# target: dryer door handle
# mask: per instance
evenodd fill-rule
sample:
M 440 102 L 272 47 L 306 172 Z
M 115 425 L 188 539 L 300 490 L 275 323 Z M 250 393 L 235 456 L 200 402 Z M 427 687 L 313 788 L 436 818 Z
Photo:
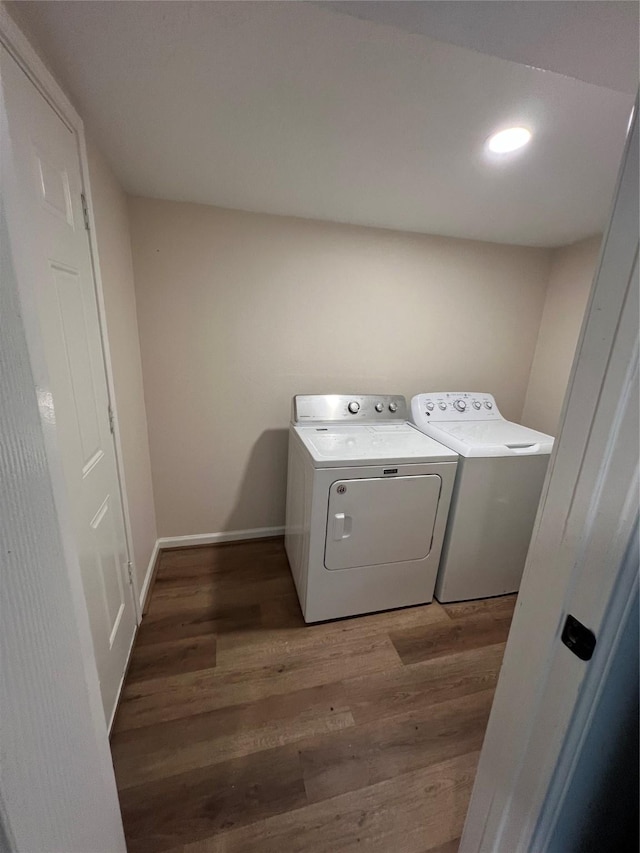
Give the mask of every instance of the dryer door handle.
M 352 531 L 352 517 L 342 512 L 334 513 L 333 526 L 333 537 L 336 542 L 349 537 Z

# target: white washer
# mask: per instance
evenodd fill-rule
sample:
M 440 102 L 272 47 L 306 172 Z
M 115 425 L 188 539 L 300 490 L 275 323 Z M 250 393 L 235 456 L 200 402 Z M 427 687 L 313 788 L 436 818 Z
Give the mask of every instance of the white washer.
M 361 395 L 315 395 L 294 397 L 289 450 L 285 546 L 305 621 L 312 622 L 430 602 L 432 598 L 457 464 L 457 453 L 419 432 L 408 420 L 407 404 L 403 396 Z
M 461 392 L 419 394 L 412 399 L 411 413 L 414 423 L 424 432 L 460 454 L 452 503 L 435 593 L 437 600 L 444 602 L 481 598 L 516 592 L 519 587 L 549 458 L 553 445 L 553 437 L 505 420 L 500 413 L 492 395 L 485 393 Z

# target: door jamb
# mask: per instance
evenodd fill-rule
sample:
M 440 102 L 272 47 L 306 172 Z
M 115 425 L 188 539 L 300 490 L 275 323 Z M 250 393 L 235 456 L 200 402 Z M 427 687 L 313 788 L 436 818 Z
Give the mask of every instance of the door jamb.
M 75 135 L 77 142 L 83 192 L 85 196 L 90 226 L 88 230 L 89 246 L 96 298 L 108 397 L 113 414 L 113 438 L 120 495 L 123 511 L 127 558 L 131 566 L 129 587 L 133 598 L 136 623 L 140 624 L 142 615 L 134 554 L 132 544 L 133 540 L 126 486 L 121 437 L 118 418 L 111 356 L 107 331 L 106 314 L 95 226 L 87 152 L 83 121 L 62 89 L 8 12 L 4 4 L 0 1 L 0 41 L 64 123 Z
M 516 802 L 515 787 L 528 750 L 536 749 L 531 739 L 538 716 L 542 696 L 556 656 L 566 653 L 558 643 L 569 596 L 579 576 L 580 563 L 566 561 L 545 595 L 561 604 L 557 612 L 534 613 L 527 597 L 534 590 L 533 571 L 541 559 L 535 545 L 555 475 L 574 488 L 582 469 L 585 451 L 599 406 L 613 347 L 632 291 L 637 285 L 637 187 L 638 103 L 636 99 L 614 196 L 614 200 L 564 402 L 559 435 L 552 456 L 535 525 L 521 591 L 485 740 L 461 844 L 460 851 L 492 851 L 507 840 L 510 850 L 530 850 L 533 836 L 542 843 L 549 837 L 555 813 L 547 795 L 554 784 L 554 792 L 564 792 L 573 767 L 563 750 L 565 744 L 580 742 L 581 728 L 598 696 L 611 656 L 584 679 L 558 749 L 554 767 L 545 766 L 534 795 Z M 602 593 L 603 612 L 598 624 L 593 626 L 600 635 L 600 650 L 618 641 L 610 625 L 619 626 L 624 619 L 629 596 L 623 594 L 637 578 L 623 559 L 637 514 L 637 466 L 631 466 L 619 492 L 630 497 L 628 509 L 618 537 L 620 541 L 620 557 Z M 516 678 L 515 654 L 522 655 L 524 633 L 535 616 L 539 627 L 544 616 L 544 644 L 529 650 L 529 669 L 535 672 L 535 679 L 524 686 L 525 678 Z M 556 517 L 552 537 L 546 537 L 548 550 L 563 544 L 570 503 Z M 559 447 L 570 414 L 574 452 L 562 458 L 562 470 L 556 474 Z M 619 408 L 628 397 L 630 370 L 620 384 Z M 504 712 L 507 695 L 521 712 L 508 720 Z M 610 461 L 616 447 L 611 441 L 612 427 L 600 470 Z M 600 334 L 598 351 L 594 351 L 595 332 L 586 333 L 595 322 Z M 574 394 L 581 394 L 582 412 L 570 404 Z M 610 257 L 623 258 L 622 271 L 612 268 Z M 581 554 L 582 539 L 571 542 L 571 553 Z M 557 732 L 550 732 L 548 751 L 556 748 Z M 606 261 L 606 283 L 617 282 L 613 292 L 605 290 L 604 265 Z M 555 487 L 553 510 L 557 509 L 559 491 Z M 582 421 L 581 435 L 575 436 L 575 426 Z M 516 683 L 520 694 L 508 693 Z M 589 361 L 592 373 L 588 374 L 583 367 Z M 628 211 L 635 210 L 635 218 Z

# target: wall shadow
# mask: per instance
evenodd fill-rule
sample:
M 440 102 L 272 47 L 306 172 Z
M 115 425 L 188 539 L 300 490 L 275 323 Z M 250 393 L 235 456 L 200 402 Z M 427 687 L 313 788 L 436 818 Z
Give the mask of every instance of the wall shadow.
M 304 627 L 304 623 L 284 547 L 284 539 L 280 536 L 233 542 L 170 549 L 162 551 L 148 609 L 140 630 L 145 642 L 159 642 L 168 638 L 185 639 L 210 634 L 218 635 L 248 631 Z M 277 526 L 283 527 L 285 518 L 288 436 L 288 429 L 265 430 L 255 442 L 247 459 L 235 503 L 224 526 L 227 531 L 234 531 Z M 264 501 L 272 500 L 273 504 L 265 513 Z
M 263 431 L 252 447 L 246 463 L 238 490 L 235 504 L 226 521 L 225 529 L 231 531 L 284 525 L 285 515 L 288 442 L 288 429 L 270 429 Z M 265 503 L 269 509 L 265 513 Z
M 232 605 L 252 621 L 253 630 L 261 629 L 268 630 L 304 627 L 304 623 L 284 547 L 284 539 L 279 537 L 216 545 L 216 576 L 211 580 L 218 592 L 219 603 Z M 244 468 L 235 503 L 226 521 L 225 529 L 231 531 L 285 526 L 288 442 L 288 429 L 269 429 L 261 433 L 252 447 Z

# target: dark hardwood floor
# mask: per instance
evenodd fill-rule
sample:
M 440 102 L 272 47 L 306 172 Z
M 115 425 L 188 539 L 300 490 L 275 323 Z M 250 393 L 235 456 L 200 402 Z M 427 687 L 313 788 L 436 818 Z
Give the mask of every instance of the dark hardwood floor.
M 353 853 L 455 853 L 460 836 L 516 596 L 444 606 L 438 603 L 311 626 L 303 624 L 281 539 L 249 542 L 162 552 L 150 605 L 141 625 L 112 735 L 112 750 L 129 853 Z

